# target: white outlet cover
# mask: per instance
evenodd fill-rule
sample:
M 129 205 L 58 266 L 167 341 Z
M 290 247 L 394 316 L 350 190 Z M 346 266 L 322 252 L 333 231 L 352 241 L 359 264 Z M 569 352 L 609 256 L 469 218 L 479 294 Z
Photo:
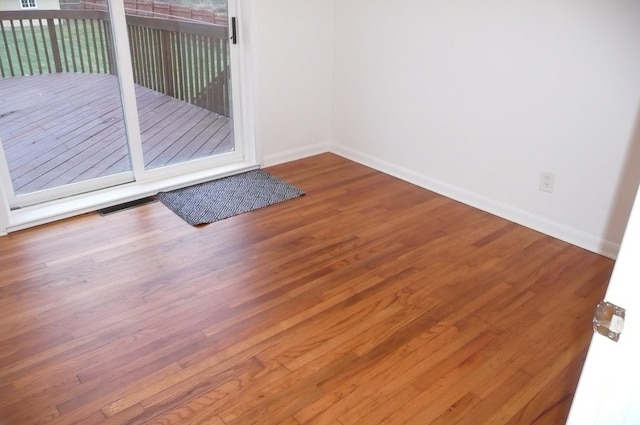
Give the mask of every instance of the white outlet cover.
M 540 179 L 539 190 L 544 192 L 551 193 L 553 192 L 555 180 L 555 175 L 554 173 L 546 172 L 542 171 L 541 174 Z

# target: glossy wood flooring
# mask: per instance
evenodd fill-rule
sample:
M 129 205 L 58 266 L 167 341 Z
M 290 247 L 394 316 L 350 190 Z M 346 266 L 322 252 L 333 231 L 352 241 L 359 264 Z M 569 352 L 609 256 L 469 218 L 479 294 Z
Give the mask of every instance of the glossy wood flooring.
M 330 154 L 326 154 L 268 169 L 274 174 L 306 190 L 306 196 L 199 228 L 190 227 L 158 202 L 103 217 L 91 214 L 0 238 L 0 424 L 79 424 L 349 425 L 356 424 L 561 424 L 565 420 L 591 335 L 591 318 L 596 304 L 602 297 L 612 269 L 612 261 Z

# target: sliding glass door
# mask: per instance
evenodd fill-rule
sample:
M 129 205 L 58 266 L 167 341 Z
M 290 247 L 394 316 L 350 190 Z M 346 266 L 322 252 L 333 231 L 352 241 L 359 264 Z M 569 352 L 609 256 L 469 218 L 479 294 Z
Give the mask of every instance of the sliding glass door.
M 119 185 L 215 167 L 242 157 L 242 147 L 235 142 L 231 78 L 231 53 L 229 6 L 225 0 L 187 0 L 168 3 L 137 0 L 49 0 L 21 4 L 12 11 L 3 11 L 0 23 L 0 175 L 10 206 L 14 209 Z
M 134 2 L 131 9 L 127 10 L 127 22 L 145 166 L 149 170 L 233 152 L 235 148 L 232 116 L 228 18 L 226 1 L 200 0 L 195 7 L 192 1 L 169 3 L 151 3 L 148 8 Z

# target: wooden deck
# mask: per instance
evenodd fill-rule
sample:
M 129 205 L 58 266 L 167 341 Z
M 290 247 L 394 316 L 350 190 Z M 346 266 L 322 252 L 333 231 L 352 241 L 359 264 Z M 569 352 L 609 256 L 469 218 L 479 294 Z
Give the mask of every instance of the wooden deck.
M 59 73 L 0 79 L 0 138 L 4 147 L 15 192 L 21 194 L 130 170 L 128 154 L 117 77 L 108 74 Z M 147 168 L 154 168 L 227 152 L 234 150 L 232 122 L 229 118 L 137 85 L 136 90 L 145 163 Z

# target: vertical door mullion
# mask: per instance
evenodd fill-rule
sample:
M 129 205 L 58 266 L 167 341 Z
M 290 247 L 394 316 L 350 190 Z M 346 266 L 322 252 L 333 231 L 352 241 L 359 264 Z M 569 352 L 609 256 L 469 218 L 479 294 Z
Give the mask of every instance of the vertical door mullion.
M 124 123 L 133 175 L 136 181 L 143 180 L 145 171 L 142 144 L 135 91 L 132 62 L 129 47 L 127 24 L 123 0 L 109 0 L 109 7 L 116 59 L 116 69 L 119 80 L 124 118 Z
M 0 138 L 0 191 L 4 194 L 4 198 L 9 206 L 13 206 L 16 202 L 16 197 L 11 176 L 9 170 L 9 165 L 5 155 L 4 147 Z M 0 209 L 4 201 L 0 199 Z M 0 212 L 0 223 L 2 219 L 2 212 Z M 0 235 L 3 230 L 0 224 Z
M 9 174 L 8 167 L 4 153 L 4 148 L 0 139 L 0 236 L 6 235 L 9 222 L 10 206 L 10 202 L 13 202 L 14 195 L 12 182 Z
M 251 59 L 250 54 L 246 49 L 245 38 L 248 34 L 244 25 L 251 20 L 251 2 L 241 2 L 237 0 L 227 0 L 229 27 L 231 33 L 231 17 L 237 17 L 236 21 L 237 25 L 236 29 L 239 43 L 237 44 L 228 43 L 230 74 L 230 83 L 231 97 L 230 112 L 233 122 L 236 151 L 240 153 L 244 159 L 252 162 L 258 161 L 259 153 L 253 135 L 254 124 L 253 119 L 253 104 L 248 95 L 253 89 L 251 82 L 247 77 L 247 68 L 251 68 Z

